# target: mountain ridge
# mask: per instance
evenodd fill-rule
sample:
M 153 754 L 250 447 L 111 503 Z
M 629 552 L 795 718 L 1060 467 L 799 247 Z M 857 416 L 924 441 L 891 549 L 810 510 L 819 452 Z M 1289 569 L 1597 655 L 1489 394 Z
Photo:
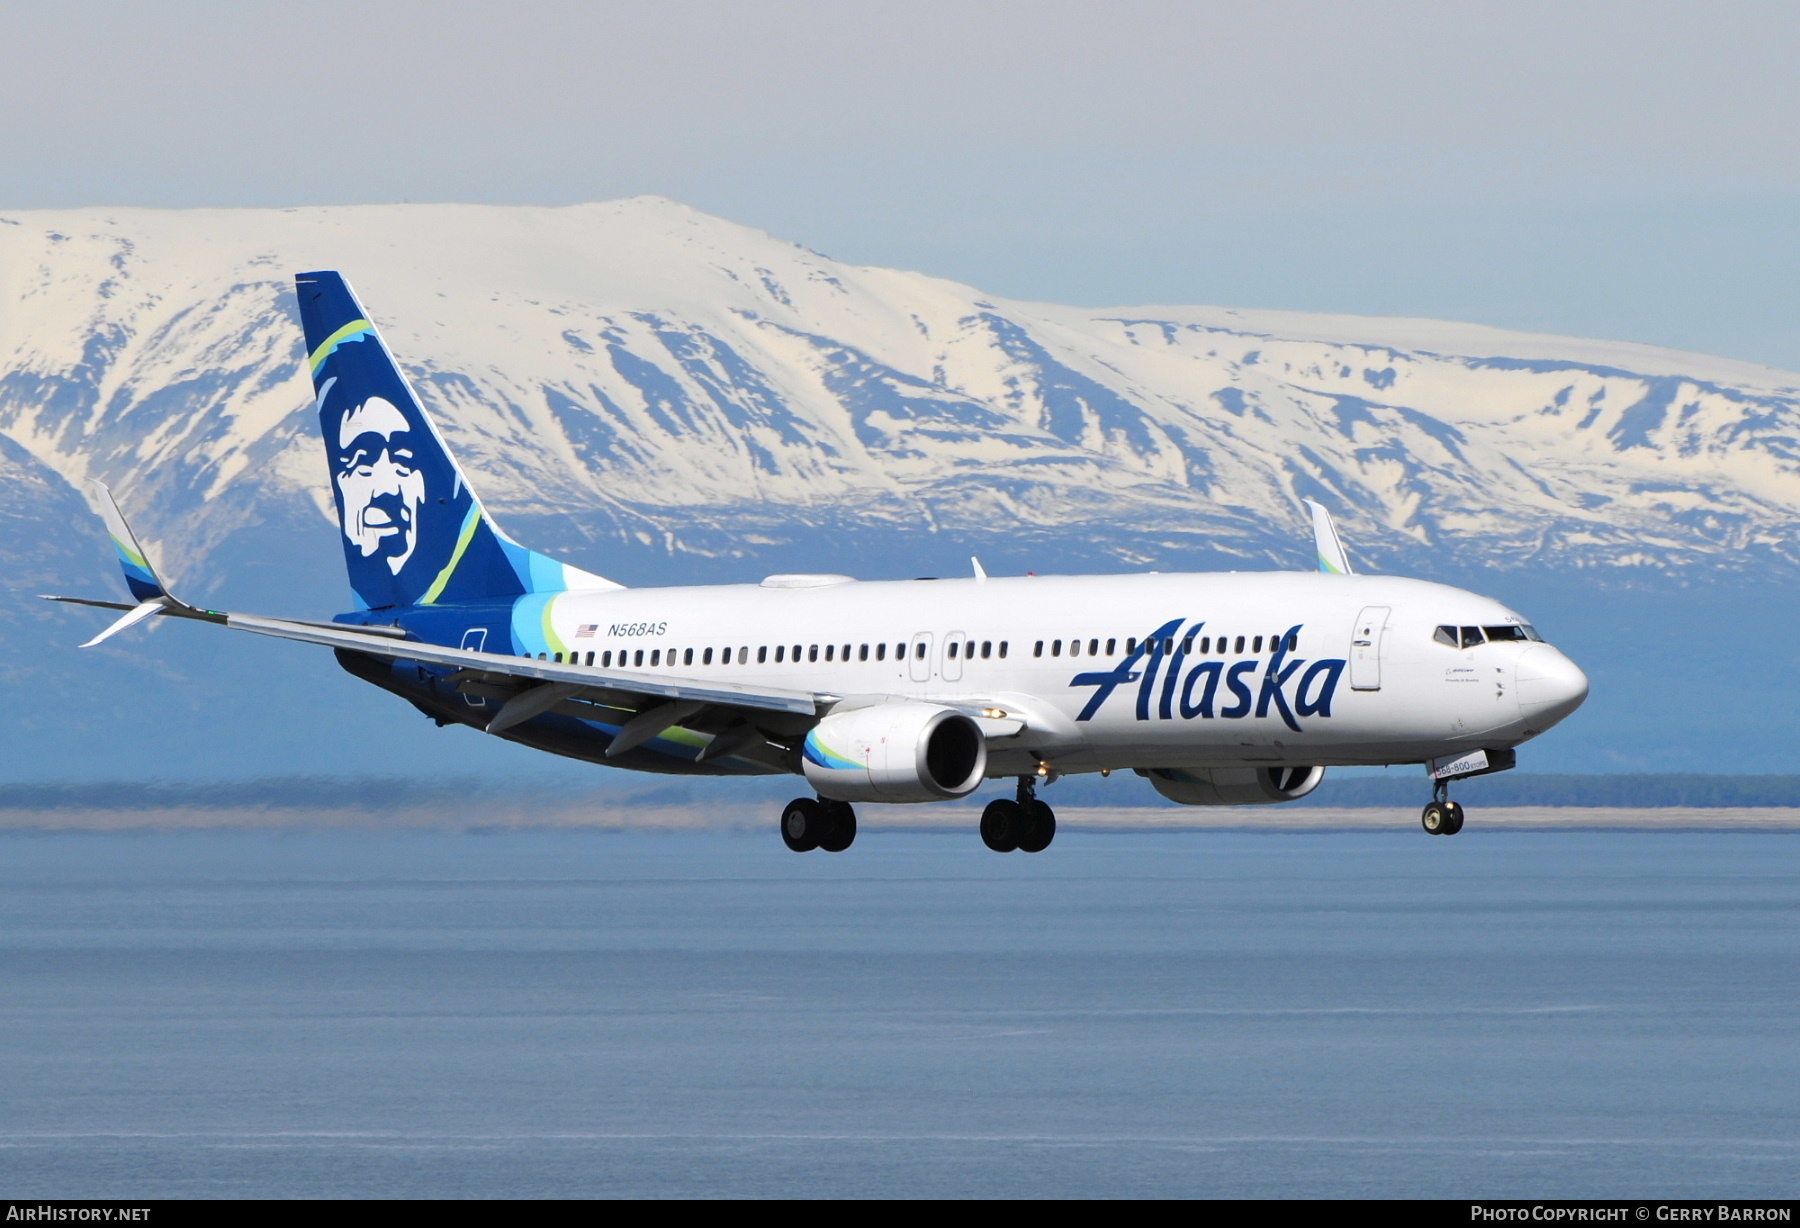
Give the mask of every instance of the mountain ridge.
M 515 538 L 628 584 L 718 582 L 802 569 L 877 577 L 941 573 L 979 552 L 991 570 L 1095 571 L 1309 566 L 1304 497 L 1332 507 L 1359 568 L 1427 575 L 1566 611 L 1571 642 L 1590 632 L 1594 592 L 1665 657 L 1644 665 L 1596 623 L 1590 658 L 1643 674 L 1617 701 L 1645 710 L 1661 676 L 1749 675 L 1776 703 L 1797 663 L 1742 656 L 1800 568 L 1800 374 L 1629 343 L 1560 338 L 1443 322 L 1192 306 L 1087 308 L 1018 302 L 924 274 L 856 265 L 657 197 L 562 207 L 398 205 L 293 209 L 0 211 L 0 514 L 12 582 L 0 610 L 0 645 L 29 701 L 9 716 L 20 770 L 80 762 L 96 742 L 152 765 L 201 739 L 245 748 L 232 771 L 352 770 L 308 728 L 324 713 L 357 729 L 355 747 L 405 744 L 412 763 L 433 762 L 443 746 L 390 732 L 396 714 L 310 656 L 203 646 L 183 628 L 140 632 L 70 660 L 80 615 L 44 609 L 24 591 L 115 591 L 83 483 L 111 483 L 153 557 L 191 600 L 319 616 L 348 605 L 292 295 L 293 272 L 335 266 L 350 277 L 491 510 Z M 1624 710 L 1585 744 L 1643 767 L 1680 746 Z M 1719 735 L 1766 758 L 1784 742 L 1716 695 Z M 1672 624 L 1664 594 L 1722 586 L 1752 595 L 1715 613 L 1700 596 Z M 230 673 L 241 669 L 285 691 L 273 729 Z M 1694 617 L 1740 618 L 1725 628 L 1694 650 Z M 367 771 L 390 766 L 376 750 L 356 749 Z M 137 710 L 158 710 L 162 728 L 132 722 Z M 287 762 L 303 740 L 318 760 Z

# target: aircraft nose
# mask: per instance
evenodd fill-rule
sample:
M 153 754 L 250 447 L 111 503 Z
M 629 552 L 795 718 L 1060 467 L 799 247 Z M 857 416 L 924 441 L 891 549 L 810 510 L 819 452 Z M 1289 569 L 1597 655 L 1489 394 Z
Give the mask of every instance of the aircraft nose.
M 1560 721 L 1578 708 L 1588 695 L 1589 681 L 1585 673 L 1560 651 L 1548 645 L 1538 644 L 1529 649 L 1518 658 L 1516 677 L 1517 691 L 1522 716 L 1539 732 Z

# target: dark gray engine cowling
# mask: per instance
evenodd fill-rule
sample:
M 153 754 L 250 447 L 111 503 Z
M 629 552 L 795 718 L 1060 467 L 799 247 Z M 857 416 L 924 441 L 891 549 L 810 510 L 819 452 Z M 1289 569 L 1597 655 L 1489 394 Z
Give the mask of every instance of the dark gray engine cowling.
M 1229 806 L 1272 804 L 1296 800 L 1312 792 L 1324 778 L 1324 767 L 1258 767 L 1253 768 L 1185 769 L 1152 769 L 1142 772 L 1162 796 L 1179 804 Z

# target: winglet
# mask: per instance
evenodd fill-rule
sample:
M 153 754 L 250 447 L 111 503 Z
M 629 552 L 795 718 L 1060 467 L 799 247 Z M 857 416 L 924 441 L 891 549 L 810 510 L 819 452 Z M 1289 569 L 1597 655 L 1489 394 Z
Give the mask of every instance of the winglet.
M 167 589 L 158 576 L 121 513 L 108 487 L 96 479 L 90 485 L 120 561 L 127 585 L 133 597 L 140 603 L 147 603 L 170 596 Z M 101 637 L 112 634 L 111 629 Z
M 971 556 L 971 561 L 974 577 L 978 583 L 984 583 L 989 578 L 978 557 Z
M 1320 573 L 1346 575 L 1354 573 L 1338 534 L 1333 519 L 1325 507 L 1312 500 L 1302 500 L 1311 512 L 1317 559 L 1317 568 Z

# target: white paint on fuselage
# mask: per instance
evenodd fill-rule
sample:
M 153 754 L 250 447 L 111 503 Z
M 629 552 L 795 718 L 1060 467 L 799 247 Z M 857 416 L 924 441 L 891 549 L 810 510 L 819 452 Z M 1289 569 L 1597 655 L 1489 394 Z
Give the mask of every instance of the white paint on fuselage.
M 1005 710 L 1029 722 L 1024 735 L 991 743 L 989 775 L 1012 776 L 1045 759 L 1064 772 L 1109 768 L 1406 763 L 1477 748 L 1509 748 L 1540 733 L 1580 705 L 1587 679 L 1546 643 L 1494 642 L 1457 650 L 1432 638 L 1438 625 L 1498 625 L 1526 621 L 1493 599 L 1436 583 L 1395 577 L 1301 573 L 1205 573 L 841 583 L 797 588 L 747 585 L 569 592 L 551 599 L 547 621 L 553 644 L 600 663 L 608 651 L 648 675 L 728 681 L 831 693 L 852 705 L 898 696 Z M 1281 719 L 1277 706 L 1233 720 L 1216 714 L 1232 701 L 1221 685 L 1211 717 L 1162 716 L 1162 679 L 1139 720 L 1139 682 L 1119 686 L 1088 721 L 1077 720 L 1096 687 L 1071 685 L 1076 674 L 1113 670 L 1126 658 L 1126 646 L 1179 618 L 1176 639 L 1209 637 L 1214 647 L 1185 657 L 1184 670 L 1206 659 L 1262 662 L 1247 678 L 1258 692 L 1274 637 L 1300 627 L 1289 661 L 1348 660 L 1357 615 L 1371 605 L 1390 609 L 1380 641 L 1380 690 L 1353 690 L 1347 667 L 1332 696 L 1330 715 L 1297 716 L 1298 732 Z M 1515 672 L 1527 652 L 1541 654 L 1535 693 L 1549 699 L 1522 712 Z M 945 644 L 959 635 L 976 646 L 974 657 L 948 660 Z M 924 662 L 910 657 L 921 636 L 930 644 Z

